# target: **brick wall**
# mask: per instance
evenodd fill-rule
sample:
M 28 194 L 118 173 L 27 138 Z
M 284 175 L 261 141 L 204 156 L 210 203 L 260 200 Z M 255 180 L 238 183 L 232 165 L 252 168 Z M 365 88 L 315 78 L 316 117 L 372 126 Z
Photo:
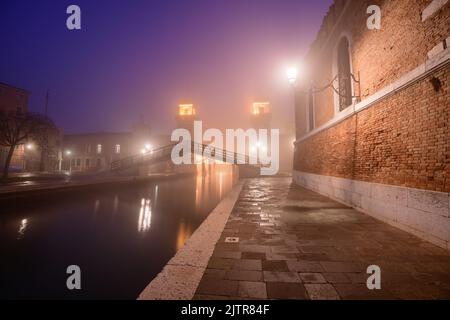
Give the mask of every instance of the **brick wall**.
M 28 111 L 28 105 L 29 93 L 26 91 L 0 82 L 0 111 L 8 112 L 15 111 L 19 109 L 24 112 Z
M 333 54 L 340 38 L 344 33 L 351 36 L 351 46 L 352 68 L 355 75 L 359 73 L 361 80 L 361 98 L 364 99 L 390 84 L 403 75 L 426 61 L 428 52 L 439 43 L 443 42 L 450 34 L 450 1 L 435 14 L 422 23 L 421 12 L 430 4 L 431 0 L 377 0 L 371 1 L 359 0 L 335 1 L 324 21 L 322 27 L 305 60 L 311 72 L 311 77 L 317 87 L 329 82 L 334 76 L 332 68 Z M 316 94 L 316 128 L 334 117 L 333 103 L 334 97 L 332 89 Z M 369 16 L 366 12 L 367 7 L 374 4 L 379 5 L 382 13 L 381 30 L 369 30 L 366 26 L 366 21 Z M 299 101 L 298 108 L 302 108 L 303 104 Z M 341 12 L 343 16 L 339 19 Z
M 450 131 L 449 127 L 450 93 L 450 70 L 449 65 L 408 87 L 398 91 L 366 109 L 329 128 L 297 143 L 293 169 L 303 172 L 438 191 L 450 192 Z M 360 73 L 362 101 L 390 85 L 409 72 L 427 61 L 427 52 L 450 36 L 450 2 L 422 23 L 421 12 L 430 4 L 432 0 L 403 1 L 393 0 L 364 1 L 360 0 L 339 0 L 330 10 L 306 60 L 310 67 L 312 78 L 318 87 L 333 78 L 333 51 L 341 35 L 345 33 L 351 37 L 351 58 L 353 73 Z M 336 117 L 333 91 L 329 88 L 315 96 L 315 126 L 319 127 Z M 296 118 L 297 138 L 302 138 L 307 132 L 306 96 L 298 92 L 296 101 L 297 114 Z M 368 30 L 366 26 L 367 6 L 378 3 L 382 11 L 382 30 Z M 439 78 L 443 86 L 437 93 L 430 82 L 431 77 Z
M 366 181 L 404 186 L 430 190 L 450 192 L 450 128 L 449 124 L 450 102 L 450 66 L 431 75 L 425 79 L 354 115 L 340 123 L 297 144 L 294 169 L 299 171 Z M 439 92 L 435 92 L 429 80 L 433 76 L 439 78 L 443 85 Z

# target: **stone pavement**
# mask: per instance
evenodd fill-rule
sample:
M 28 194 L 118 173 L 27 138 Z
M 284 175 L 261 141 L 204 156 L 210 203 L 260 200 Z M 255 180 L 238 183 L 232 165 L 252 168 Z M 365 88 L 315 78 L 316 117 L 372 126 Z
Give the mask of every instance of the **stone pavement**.
M 339 203 L 303 188 L 293 185 L 290 178 L 260 178 L 247 180 L 210 259 L 193 299 L 450 299 L 450 253 L 418 238 Z M 368 290 L 366 283 L 368 276 L 366 270 L 369 265 L 378 265 L 381 269 L 381 290 Z

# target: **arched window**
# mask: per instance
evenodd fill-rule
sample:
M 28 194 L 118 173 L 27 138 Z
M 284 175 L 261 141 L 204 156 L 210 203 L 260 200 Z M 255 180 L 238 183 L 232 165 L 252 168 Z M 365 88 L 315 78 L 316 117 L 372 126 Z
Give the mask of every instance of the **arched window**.
M 346 37 L 343 37 L 340 41 L 338 48 L 337 55 L 338 82 L 339 102 L 339 110 L 341 111 L 348 107 L 352 104 L 352 88 L 351 77 L 350 56 L 349 43 Z

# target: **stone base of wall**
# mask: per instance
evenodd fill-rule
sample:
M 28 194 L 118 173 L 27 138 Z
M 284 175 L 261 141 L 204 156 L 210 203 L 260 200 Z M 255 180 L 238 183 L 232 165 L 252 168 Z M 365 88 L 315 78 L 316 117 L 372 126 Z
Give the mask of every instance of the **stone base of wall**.
M 294 183 L 350 206 L 358 210 L 428 241 L 440 247 L 450 250 L 450 194 L 448 193 L 424 190 L 412 188 L 367 182 L 322 175 L 312 174 L 294 170 L 293 175 Z

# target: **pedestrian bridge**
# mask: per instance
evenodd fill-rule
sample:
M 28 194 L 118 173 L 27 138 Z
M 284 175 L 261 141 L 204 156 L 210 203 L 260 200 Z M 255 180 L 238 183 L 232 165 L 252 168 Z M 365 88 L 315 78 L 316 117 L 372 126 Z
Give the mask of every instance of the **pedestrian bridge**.
M 117 160 L 111 163 L 111 171 L 115 172 L 141 166 L 146 165 L 151 165 L 171 160 L 171 154 L 173 147 L 179 143 L 173 143 L 147 152 L 143 154 L 138 154 Z M 249 156 L 225 150 L 208 145 L 191 142 L 191 146 L 190 150 L 193 155 L 199 155 L 212 160 L 216 160 L 218 158 L 223 159 L 222 161 L 226 163 L 232 164 L 249 166 L 257 168 L 264 167 L 265 165 L 258 163 L 255 158 L 249 157 Z

